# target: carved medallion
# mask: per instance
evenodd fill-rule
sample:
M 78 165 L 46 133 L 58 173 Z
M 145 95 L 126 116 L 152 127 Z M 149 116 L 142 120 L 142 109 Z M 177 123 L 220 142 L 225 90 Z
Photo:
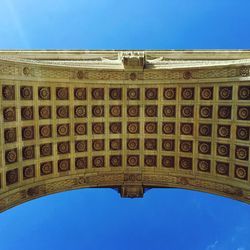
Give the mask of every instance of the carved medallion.
M 237 131 L 236 133 L 237 139 L 244 140 L 249 140 L 249 127 L 247 127 L 237 126 Z
M 158 88 L 146 88 L 145 91 L 145 99 L 148 100 L 157 100 L 158 98 Z
M 33 120 L 33 108 L 32 106 L 30 107 L 21 107 L 21 112 L 22 120 Z
M 139 155 L 128 155 L 127 158 L 127 165 L 131 167 L 138 167 L 140 162 L 140 160 Z
M 100 151 L 105 150 L 105 143 L 104 139 L 94 139 L 96 140 L 92 140 L 92 149 L 95 151 Z
M 180 151 L 183 152 L 187 152 L 191 153 L 193 148 L 193 142 L 191 141 L 187 141 L 181 140 L 180 143 Z
M 232 87 L 230 86 L 227 86 L 223 87 L 219 87 L 219 99 L 222 100 L 231 100 L 232 98 Z
M 235 177 L 242 180 L 247 180 L 248 178 L 248 168 L 244 166 L 242 166 L 236 165 L 235 168 Z
M 171 139 L 163 139 L 162 142 L 162 150 L 167 151 L 174 151 L 175 149 L 175 140 Z
M 152 134 L 156 134 L 157 132 L 157 124 L 158 126 L 157 122 L 145 122 L 145 133 Z
M 17 138 L 16 135 L 16 128 L 7 128 L 9 129 L 5 129 L 4 132 L 5 143 L 10 143 L 15 142 Z
M 122 148 L 122 139 L 111 139 L 110 142 L 110 150 L 121 150 Z
M 238 106 L 237 115 L 238 116 L 237 119 L 242 120 L 250 120 L 250 106 Z
M 216 162 L 216 170 L 217 174 L 224 175 L 229 175 L 229 165 L 228 163 L 220 162 Z
M 217 155 L 227 157 L 229 157 L 230 153 L 230 145 L 226 144 L 223 144 L 217 143 Z
M 158 106 L 156 105 L 146 105 L 145 110 L 145 116 L 150 117 L 157 117 L 158 115 Z
M 86 157 L 79 157 L 75 159 L 75 165 L 76 169 L 86 169 L 88 165 L 88 158 Z
M 250 86 L 239 86 L 238 93 L 238 98 L 241 100 L 250 100 Z
M 122 98 L 122 88 L 110 88 L 109 91 L 109 95 L 111 100 L 121 100 Z
M 201 154 L 211 154 L 211 143 L 209 142 L 199 142 L 198 145 L 198 152 Z
M 230 125 L 218 125 L 217 130 L 217 136 L 219 137 L 226 138 L 230 138 L 231 132 L 230 133 L 231 129 Z
M 29 179 L 35 177 L 35 165 L 29 165 L 31 166 L 27 166 L 23 168 L 23 178 L 24 180 Z
M 42 119 L 50 119 L 51 117 L 51 106 L 39 106 L 39 118 Z
M 175 166 L 175 160 L 174 156 L 163 156 L 162 159 L 162 167 L 169 168 L 174 168 Z
M 140 143 L 139 139 L 137 139 L 133 138 L 135 139 L 130 138 L 132 139 L 127 139 L 127 149 L 130 150 L 139 150 L 139 147 Z
M 34 139 L 34 127 L 32 126 L 26 126 L 28 127 L 23 127 L 22 130 L 22 140 L 30 140 Z
M 184 118 L 192 118 L 194 115 L 194 108 L 193 104 L 192 106 L 186 106 L 182 105 L 181 108 L 181 116 Z
M 179 166 L 181 169 L 190 170 L 192 169 L 192 158 L 184 157 L 180 157 L 179 164 Z
M 128 89 L 127 90 L 127 99 L 130 100 L 140 100 L 140 89 L 138 88 L 130 88 Z
M 39 130 L 40 132 L 40 138 L 48 138 L 52 136 L 52 126 L 50 125 L 41 125 Z
M 198 162 L 198 170 L 204 172 L 210 172 L 210 160 L 199 159 Z
M 180 130 L 181 134 L 186 135 L 193 135 L 193 124 L 191 123 L 181 123 L 180 128 Z
M 50 87 L 39 87 L 38 90 L 38 95 L 40 100 L 50 100 L 51 96 L 50 91 Z
M 58 154 L 65 154 L 70 153 L 70 143 L 68 142 L 58 142 L 57 144 L 57 148 Z
M 88 78 L 86 73 L 84 71 L 80 70 L 76 72 L 76 75 L 79 80 L 81 80 L 85 78 Z
M 213 106 L 209 105 L 211 106 L 200 106 L 200 117 L 203 118 L 212 118 L 213 108 Z
M 202 87 L 200 90 L 200 99 L 203 100 L 212 100 L 213 98 L 213 87 Z
M 236 146 L 235 153 L 235 155 L 236 159 L 243 160 L 248 160 L 249 156 L 249 148 L 245 146 Z
M 20 89 L 20 91 L 21 99 L 28 100 L 33 100 L 33 87 L 31 86 L 22 86 Z
M 120 122 L 111 122 L 109 127 L 110 129 L 110 133 L 117 134 L 122 133 L 122 123 Z
M 219 106 L 218 109 L 218 118 L 221 119 L 231 119 L 231 106 Z
M 15 86 L 13 85 L 3 85 L 2 87 L 2 91 L 3 99 L 8 100 L 15 100 Z
M 69 92 L 68 88 L 64 87 L 57 87 L 56 90 L 56 99 L 59 100 L 68 100 L 69 98 Z
M 105 127 L 104 123 L 98 122 L 96 123 L 92 123 L 92 133 L 95 134 L 104 134 L 105 128 Z
M 162 126 L 162 132 L 165 134 L 175 134 L 175 123 L 171 122 L 164 122 Z
M 92 116 L 95 117 L 104 117 L 104 106 L 102 105 L 94 105 L 96 106 L 92 106 Z
M 144 158 L 144 165 L 147 167 L 156 167 L 157 165 L 157 156 L 153 155 L 145 155 Z
M 52 155 L 52 144 L 50 143 L 46 143 L 48 144 L 41 144 L 40 147 L 40 156 L 43 157 Z
M 111 105 L 110 108 L 110 116 L 115 117 L 121 117 L 122 115 L 122 106 L 120 105 Z
M 60 172 L 69 171 L 70 169 L 70 159 L 61 159 L 63 160 L 58 160 L 58 172 Z
M 57 118 L 69 118 L 69 106 L 57 106 Z
M 163 94 L 164 98 L 164 99 L 169 100 L 175 100 L 176 98 L 176 88 L 164 88 Z
M 87 124 L 85 123 L 76 123 L 75 126 L 75 135 L 86 135 L 87 133 Z
M 75 88 L 74 91 L 74 99 L 77 100 L 86 100 L 86 88 Z
M 61 125 L 57 125 L 57 135 L 60 136 L 69 136 L 70 133 L 70 129 L 69 124 L 59 124 Z
M 6 184 L 9 185 L 13 184 L 18 182 L 18 169 L 16 168 L 17 169 L 10 170 L 6 172 Z
M 4 121 L 7 122 L 16 121 L 16 108 L 14 107 L 10 107 L 6 108 L 3 108 L 3 113 Z
M 140 115 L 140 106 L 138 105 L 129 105 L 127 108 L 127 115 L 130 117 L 139 117 Z
M 140 123 L 138 122 L 128 122 L 127 125 L 127 132 L 131 134 L 135 134 L 139 133 L 140 129 Z
M 46 194 L 45 185 L 40 185 L 32 187 L 31 187 L 27 189 L 27 195 L 30 197 L 37 197 L 43 195 L 45 195 Z
M 182 88 L 181 95 L 182 93 L 182 99 L 185 100 L 194 100 L 194 93 L 195 95 L 194 91 L 195 92 L 194 88 Z
M 40 166 L 40 173 L 42 176 L 45 175 L 51 174 L 53 171 L 53 163 L 51 162 L 43 162 L 45 163 L 41 163 Z
M 157 139 L 145 139 L 144 142 L 144 146 L 145 150 L 157 150 Z
M 245 77 L 249 75 L 249 69 L 246 67 L 244 66 L 240 68 L 240 75 L 244 77 Z
M 92 157 L 92 166 L 97 168 L 104 167 L 105 167 L 105 160 L 104 156 L 96 156 Z
M 121 167 L 122 165 L 122 156 L 120 155 L 111 155 L 110 158 L 110 166 L 113 167 Z
M 129 79 L 133 81 L 137 79 L 137 74 L 134 72 L 132 72 L 131 74 L 130 72 Z
M 24 160 L 34 159 L 35 157 L 35 149 L 34 145 L 30 146 L 23 147 L 22 151 L 23 159 Z
M 97 100 L 104 100 L 104 88 L 92 88 L 92 93 L 91 91 L 92 95 L 92 99 Z
M 24 67 L 23 69 L 23 73 L 25 76 L 29 76 L 30 75 L 32 71 L 31 68 L 27 67 Z
M 202 136 L 211 136 L 212 132 L 212 125 L 210 124 L 199 124 L 199 135 Z
M 186 80 L 188 80 L 192 78 L 192 73 L 189 71 L 184 71 L 183 74 L 183 78 Z
M 173 105 L 166 105 L 168 106 L 163 106 L 163 116 L 168 117 L 175 117 L 176 115 L 176 107 Z
M 86 152 L 87 150 L 87 140 L 78 140 L 80 141 L 76 141 L 75 144 L 75 151 L 78 152 Z
M 11 164 L 17 162 L 17 150 L 16 148 L 14 149 L 6 150 L 5 153 L 5 159 L 6 165 L 9 164 Z

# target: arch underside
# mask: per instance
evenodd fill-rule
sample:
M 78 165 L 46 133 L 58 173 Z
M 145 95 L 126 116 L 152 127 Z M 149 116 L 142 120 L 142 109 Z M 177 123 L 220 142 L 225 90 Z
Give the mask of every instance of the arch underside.
M 177 188 L 198 191 L 209 193 L 241 201 L 246 203 L 250 203 L 250 190 L 243 187 L 237 183 L 233 183 L 229 184 L 218 182 L 212 179 L 206 179 L 201 177 L 185 176 L 177 175 L 173 173 L 171 174 L 158 173 L 152 174 L 153 173 L 144 174 L 132 173 L 128 174 L 120 173 L 114 173 L 102 173 L 90 175 L 76 175 L 60 177 L 52 179 L 46 182 L 42 181 L 21 186 L 18 190 L 14 189 L 2 194 L 0 204 L 0 211 L 4 211 L 10 208 L 31 200 L 41 197 L 60 192 L 85 188 L 116 188 L 123 197 L 132 198 L 143 197 L 143 192 L 148 188 Z
M 54 193 L 81 188 L 102 187 L 110 187 L 118 189 L 122 197 L 142 197 L 145 189 L 154 187 L 179 188 L 201 191 L 223 196 L 249 203 L 250 199 L 250 101 L 249 52 L 174 52 L 107 52 L 0 52 L 0 122 L 0 212 L 33 199 Z

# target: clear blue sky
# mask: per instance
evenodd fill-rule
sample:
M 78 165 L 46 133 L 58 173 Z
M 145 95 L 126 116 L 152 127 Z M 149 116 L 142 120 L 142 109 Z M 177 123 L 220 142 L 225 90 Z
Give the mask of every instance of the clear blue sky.
M 56 194 L 31 201 L 0 214 L 0 250 L 24 249 L 29 250 L 81 249 L 96 250 L 118 250 L 132 249 L 155 250 L 250 250 L 250 206 L 236 201 L 212 195 L 196 192 L 172 189 L 149 190 L 143 199 L 133 200 L 121 199 L 115 191 L 102 189 L 87 189 Z M 152 1 L 144 0 L 93 0 L 89 1 L 83 0 L 53 0 L 0 0 L 0 49 L 215 49 L 248 49 L 250 45 L 250 0 L 156 0 Z

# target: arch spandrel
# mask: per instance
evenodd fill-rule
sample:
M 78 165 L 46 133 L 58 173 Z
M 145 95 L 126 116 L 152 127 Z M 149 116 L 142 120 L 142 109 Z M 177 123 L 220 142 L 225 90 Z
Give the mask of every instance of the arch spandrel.
M 49 194 L 73 189 L 97 187 L 112 187 L 118 189 L 122 197 L 142 197 L 145 189 L 156 187 L 172 187 L 203 191 L 228 197 L 249 203 L 250 197 L 249 169 L 250 165 L 250 106 L 249 51 L 194 51 L 190 52 L 166 51 L 151 51 L 127 52 L 120 51 L 66 52 L 16 52 L 0 52 L 1 122 L 0 142 L 1 146 L 1 163 L 0 210 L 2 211 L 29 200 Z

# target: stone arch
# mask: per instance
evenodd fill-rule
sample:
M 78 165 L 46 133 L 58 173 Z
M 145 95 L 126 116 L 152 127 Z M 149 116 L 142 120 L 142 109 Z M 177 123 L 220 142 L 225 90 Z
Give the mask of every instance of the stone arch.
M 91 52 L 30 52 L 26 51 L 16 52 L 0 52 L 0 101 L 1 105 L 0 148 L 0 212 L 32 199 L 53 193 L 79 188 L 100 187 L 113 187 L 118 189 L 122 197 L 142 197 L 145 188 L 162 187 L 183 188 L 211 193 L 228 197 L 249 203 L 250 197 L 250 150 L 250 99 L 249 64 L 250 52 L 205 51 L 201 52 L 156 51 L 134 52 L 113 51 Z
M 36 183 L 28 184 L 16 189 L 8 191 L 8 192 L 2 195 L 0 206 L 0 210 L 4 211 L 10 208 L 35 199 L 52 194 L 72 190 L 87 188 L 93 188 L 97 187 L 104 188 L 114 188 L 120 192 L 121 197 L 132 198 L 138 198 L 143 196 L 145 189 L 152 188 L 176 188 L 197 191 L 209 193 L 241 201 L 246 203 L 250 203 L 250 192 L 239 187 L 239 185 L 232 185 L 220 183 L 213 180 L 205 180 L 202 178 L 196 178 L 192 177 L 171 175 L 160 173 L 152 175 L 151 173 L 140 174 L 138 173 L 102 173 L 90 175 L 86 175 L 78 176 L 80 175 L 64 176 L 50 179 L 45 182 L 41 181 Z

